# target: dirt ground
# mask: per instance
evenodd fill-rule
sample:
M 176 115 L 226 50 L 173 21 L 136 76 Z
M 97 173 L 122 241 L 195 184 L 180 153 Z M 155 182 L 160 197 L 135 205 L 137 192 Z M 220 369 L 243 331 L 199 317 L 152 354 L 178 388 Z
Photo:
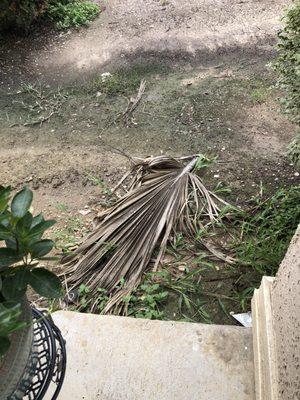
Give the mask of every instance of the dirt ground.
M 46 35 L 37 30 L 28 38 L 13 39 L 8 47 L 4 44 L 1 63 L 2 77 L 0 83 L 13 85 L 17 82 L 32 79 L 62 83 L 67 81 L 84 80 L 108 65 L 125 64 L 132 61 L 139 62 L 145 59 L 155 61 L 163 59 L 168 60 L 173 64 L 180 60 L 190 63 L 201 64 L 212 58 L 238 49 L 239 57 L 248 52 L 257 54 L 271 50 L 274 40 L 274 36 L 280 25 L 280 18 L 284 8 L 289 2 L 285 0 L 192 0 L 188 1 L 180 0 L 97 0 L 103 10 L 102 15 L 91 24 L 90 29 L 83 29 L 77 32 L 69 31 Z
M 8 94 L 2 93 L 0 100 L 1 140 L 1 182 L 19 187 L 27 183 L 34 189 L 37 209 L 56 216 L 59 208 L 67 209 L 72 214 L 96 201 L 98 197 L 105 196 L 107 189 L 117 182 L 128 166 L 127 159 L 113 151 L 110 146 L 134 156 L 144 156 L 165 153 L 178 156 L 201 153 L 219 157 L 219 162 L 206 175 L 207 184 L 213 187 L 220 183 L 233 189 L 229 199 L 237 204 L 260 192 L 262 185 L 272 191 L 281 186 L 293 184 L 297 179 L 294 168 L 284 156 L 285 150 L 294 133 L 294 128 L 279 111 L 276 89 L 271 88 L 274 79 L 265 66 L 267 59 L 246 58 L 237 60 L 226 56 L 208 64 L 191 68 L 184 65 L 174 68 L 163 64 L 143 63 L 112 73 L 111 88 L 97 78 L 81 85 L 72 84 L 63 88 L 36 86 L 37 94 L 24 91 L 24 87 L 20 88 L 20 93 Z M 140 80 L 146 78 L 146 90 L 132 121 L 129 126 L 119 117 L 126 109 L 130 96 L 135 96 Z M 60 108 L 43 124 L 32 124 L 39 118 L 49 116 L 58 100 Z M 47 100 L 38 100 L 41 93 Z
M 286 147 L 294 135 L 295 127 L 280 113 L 279 94 L 274 87 L 275 77 L 267 65 L 274 56 L 275 35 L 279 25 L 279 17 L 287 1 L 184 1 L 132 0 L 123 1 L 109 0 L 103 7 L 103 11 L 90 28 L 59 33 L 40 29 L 27 38 L 8 37 L 2 40 L 0 51 L 0 133 L 1 137 L 0 158 L 0 184 L 12 184 L 16 189 L 27 183 L 34 191 L 34 208 L 58 220 L 55 238 L 63 243 L 72 243 L 89 229 L 92 218 L 102 205 L 110 199 L 109 189 L 119 180 L 128 166 L 128 160 L 113 149 L 119 149 L 132 156 L 144 156 L 165 153 L 179 156 L 200 153 L 218 157 L 219 161 L 207 173 L 205 182 L 211 188 L 222 185 L 231 188 L 231 193 L 226 195 L 231 203 L 244 205 L 246 201 L 264 188 L 271 193 L 277 188 L 294 184 L 299 180 L 298 174 L 285 155 Z M 131 97 L 136 95 L 141 79 L 146 79 L 146 90 L 132 119 L 126 122 L 122 116 Z M 112 75 L 108 77 L 101 75 L 108 72 Z M 42 118 L 43 123 L 35 123 Z

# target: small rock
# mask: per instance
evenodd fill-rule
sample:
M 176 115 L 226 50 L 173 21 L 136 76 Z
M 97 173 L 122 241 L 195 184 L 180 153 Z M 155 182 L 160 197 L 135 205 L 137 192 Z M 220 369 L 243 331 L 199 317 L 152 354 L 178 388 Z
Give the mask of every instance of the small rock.
M 90 209 L 86 209 L 84 210 L 79 210 L 79 213 L 84 216 L 89 214 L 90 212 L 91 214 L 91 210 Z
M 39 189 L 40 185 L 38 180 L 34 180 L 32 184 L 32 188 L 35 190 Z
M 59 187 L 60 186 L 65 182 L 59 178 L 55 178 L 52 182 L 52 187 L 55 188 Z

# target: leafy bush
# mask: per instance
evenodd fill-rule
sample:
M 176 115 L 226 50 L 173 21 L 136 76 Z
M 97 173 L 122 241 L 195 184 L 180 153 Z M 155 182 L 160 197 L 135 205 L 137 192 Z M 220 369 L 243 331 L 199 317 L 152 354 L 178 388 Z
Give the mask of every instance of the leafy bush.
M 298 132 L 293 140 L 289 145 L 288 149 L 288 153 L 290 157 L 294 164 L 300 168 L 300 131 L 298 131 Z
M 0 299 L 0 358 L 10 346 L 9 335 L 14 331 L 25 326 L 19 320 L 21 312 L 21 302 L 25 295 L 28 285 L 41 296 L 49 298 L 57 298 L 61 296 L 61 284 L 59 279 L 51 272 L 46 269 L 39 267 L 35 267 L 34 260 L 43 259 L 51 251 L 54 245 L 53 241 L 42 238 L 45 231 L 49 228 L 54 225 L 55 221 L 51 220 L 44 220 L 42 214 L 35 216 L 31 215 L 30 209 L 33 197 L 31 190 L 25 188 L 16 194 L 9 205 L 11 191 L 10 187 L 0 187 Z M 5 246 L 3 248 L 1 241 L 3 241 Z
M 54 22 L 57 28 L 62 29 L 72 27 L 78 27 L 87 24 L 99 14 L 100 10 L 99 6 L 89 1 L 81 0 L 2 0 L 0 6 L 0 31 L 10 28 L 15 28 L 19 30 L 28 31 L 32 23 L 42 17 L 46 20 L 49 20 Z
M 282 100 L 285 112 L 289 115 L 290 119 L 298 125 L 300 125 L 300 1 L 297 0 L 289 10 L 288 10 L 284 19 L 285 27 L 278 33 L 279 41 L 278 46 L 279 54 L 273 68 L 279 73 L 278 86 L 285 91 L 285 96 Z M 298 133 L 289 150 L 289 153 L 294 162 L 300 166 L 300 159 L 299 155 L 300 143 L 300 134 Z
M 0 6 L 0 31 L 13 27 L 17 29 L 28 30 L 33 21 L 39 18 L 45 11 L 48 5 L 48 0 L 2 0 Z
M 55 22 L 58 29 L 65 29 L 70 27 L 74 27 L 87 26 L 91 21 L 97 17 L 100 11 L 99 6 L 89 1 L 84 1 L 76 0 L 71 2 L 66 3 L 60 2 L 55 1 L 50 4 L 46 14 L 46 17 Z

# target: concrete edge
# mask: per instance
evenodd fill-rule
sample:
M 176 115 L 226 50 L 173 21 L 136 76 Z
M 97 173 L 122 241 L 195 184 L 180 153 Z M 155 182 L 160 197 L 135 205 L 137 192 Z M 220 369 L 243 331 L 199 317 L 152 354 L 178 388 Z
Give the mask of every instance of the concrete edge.
M 259 289 L 255 289 L 251 304 L 252 308 L 252 317 L 253 323 L 252 327 L 253 331 L 253 346 L 254 358 L 255 380 L 255 388 L 256 400 L 278 400 L 278 379 L 275 334 L 273 326 L 273 319 L 271 301 L 271 295 L 272 285 L 276 278 L 264 276 Z

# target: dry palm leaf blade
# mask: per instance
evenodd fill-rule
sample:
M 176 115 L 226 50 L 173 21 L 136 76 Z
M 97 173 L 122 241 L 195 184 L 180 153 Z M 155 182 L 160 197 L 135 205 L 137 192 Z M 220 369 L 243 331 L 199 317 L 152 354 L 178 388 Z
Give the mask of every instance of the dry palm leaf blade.
M 124 296 L 130 293 L 140 282 L 145 271 L 149 266 L 150 261 L 154 260 L 154 272 L 158 267 L 159 263 L 163 256 L 170 236 L 179 232 L 183 232 L 194 237 L 199 228 L 206 222 L 215 220 L 223 206 L 228 204 L 205 187 L 199 174 L 204 165 L 204 156 L 195 157 L 185 165 L 184 161 L 188 158 L 178 159 L 166 156 L 160 156 L 135 160 L 132 170 L 132 178 L 130 190 L 111 207 L 100 216 L 96 228 L 82 243 L 77 250 L 65 257 L 62 261 L 66 265 L 67 283 L 70 290 L 76 290 L 82 283 L 89 287 L 89 296 L 96 299 L 99 288 L 106 289 L 110 299 L 103 312 L 108 313 L 114 311 Z

